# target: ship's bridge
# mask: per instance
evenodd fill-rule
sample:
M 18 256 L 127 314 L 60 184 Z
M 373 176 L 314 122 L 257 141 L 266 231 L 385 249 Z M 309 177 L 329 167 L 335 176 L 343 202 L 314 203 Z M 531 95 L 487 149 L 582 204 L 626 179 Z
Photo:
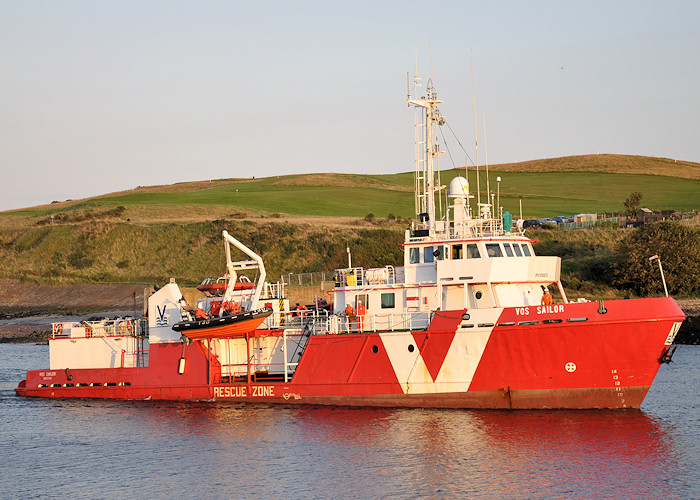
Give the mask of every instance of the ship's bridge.
M 560 280 L 560 257 L 535 256 L 530 240 L 524 237 L 514 236 L 502 236 L 493 238 L 457 240 L 438 240 L 426 238 L 418 241 L 409 238 L 405 244 L 404 261 L 405 282 L 410 283 L 420 283 L 429 282 L 446 284 L 451 283 L 541 282 L 548 283 Z

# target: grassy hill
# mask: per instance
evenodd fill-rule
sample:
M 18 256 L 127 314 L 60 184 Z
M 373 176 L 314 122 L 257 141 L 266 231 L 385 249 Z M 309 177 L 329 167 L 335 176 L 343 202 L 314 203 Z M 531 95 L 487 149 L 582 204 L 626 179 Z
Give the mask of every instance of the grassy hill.
M 241 218 L 266 216 L 303 217 L 343 217 L 360 218 L 371 212 L 380 218 L 392 214 L 401 217 L 414 217 L 412 173 L 380 175 L 330 174 L 307 174 L 251 179 L 225 179 L 180 183 L 168 186 L 152 186 L 75 201 L 68 201 L 2 213 L 6 217 L 45 217 L 63 212 L 96 211 L 122 206 L 126 209 L 124 216 L 134 221 L 185 220 L 211 220 L 228 217 Z M 635 190 L 643 194 L 642 205 L 657 210 L 667 209 L 690 210 L 700 208 L 700 164 L 657 158 L 621 155 L 587 155 L 490 166 L 491 189 L 496 190 L 496 176 L 501 176 L 501 203 L 506 210 L 518 215 L 521 197 L 524 217 L 537 217 L 586 212 L 602 212 L 621 211 L 626 197 Z M 446 186 L 455 175 L 464 175 L 464 169 L 443 171 L 441 181 Z M 476 173 L 471 167 L 468 176 L 473 193 L 476 189 Z M 480 173 L 481 190 L 485 189 L 486 180 L 483 167 Z
M 199 284 L 203 278 L 220 276 L 226 270 L 221 231 L 226 229 L 263 256 L 269 279 L 275 282 L 282 273 L 294 272 L 327 271 L 347 265 L 346 244 L 352 249 L 354 262 L 365 267 L 374 267 L 388 264 L 401 265 L 404 259 L 400 245 L 403 238 L 403 228 L 398 226 L 337 227 L 330 231 L 324 226 L 272 221 L 226 221 L 148 224 L 136 224 L 119 221 L 91 221 L 87 222 L 26 227 L 0 228 L 0 278 L 12 278 L 27 282 L 57 284 L 82 283 L 162 283 L 173 277 L 183 284 Z

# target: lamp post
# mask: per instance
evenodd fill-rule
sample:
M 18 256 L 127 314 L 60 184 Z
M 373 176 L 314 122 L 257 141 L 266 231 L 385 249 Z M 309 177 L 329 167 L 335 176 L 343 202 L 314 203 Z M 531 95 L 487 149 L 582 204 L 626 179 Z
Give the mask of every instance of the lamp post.
M 658 262 L 659 267 L 663 285 L 665 294 L 667 298 L 669 296 L 662 267 L 661 261 L 658 255 L 654 255 L 650 257 L 649 256 L 649 261 L 657 260 Z
M 497 208 L 497 213 L 500 217 L 500 208 L 501 210 L 500 201 L 500 187 L 501 177 L 497 175 L 496 181 L 497 179 L 497 196 L 496 200 Z

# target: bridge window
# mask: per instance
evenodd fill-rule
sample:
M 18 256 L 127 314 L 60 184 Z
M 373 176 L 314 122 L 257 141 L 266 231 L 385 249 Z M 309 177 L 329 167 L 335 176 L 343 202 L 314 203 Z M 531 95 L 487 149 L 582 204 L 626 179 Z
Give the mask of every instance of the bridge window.
M 424 250 L 424 262 L 428 263 L 433 262 L 434 262 L 434 258 L 433 254 L 434 248 L 433 246 L 426 246 Z
M 409 249 L 409 261 L 411 264 L 418 263 L 420 260 L 420 249 L 415 247 L 413 247 Z
M 457 245 L 452 245 L 452 259 L 454 260 L 463 258 L 463 248 L 462 244 L 455 244 Z
M 516 244 L 513 244 L 513 248 L 517 257 L 521 257 L 523 255 L 520 248 L 520 245 Z
M 522 247 L 523 252 L 525 256 L 530 256 L 532 255 L 528 245 L 527 244 L 523 244 Z
M 505 251 L 507 256 L 509 257 L 513 257 L 514 255 L 513 251 L 510 244 L 509 243 L 505 243 L 504 246 Z
M 395 294 L 393 293 L 382 293 L 381 296 L 381 307 L 382 309 L 389 308 L 395 308 Z
M 487 253 L 489 257 L 502 257 L 503 255 L 499 244 L 495 244 L 491 243 L 493 244 L 486 244 Z
M 444 250 L 442 246 L 438 246 L 434 251 L 433 254 L 437 259 L 438 260 L 443 260 L 444 256 Z
M 478 248 L 476 244 L 467 244 L 467 249 L 466 253 L 468 259 L 476 258 L 476 259 L 480 258 L 480 254 Z

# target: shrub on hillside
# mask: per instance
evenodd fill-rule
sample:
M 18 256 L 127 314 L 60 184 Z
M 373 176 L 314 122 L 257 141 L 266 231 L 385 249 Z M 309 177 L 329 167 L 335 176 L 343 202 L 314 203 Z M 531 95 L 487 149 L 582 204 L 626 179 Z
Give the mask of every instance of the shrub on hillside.
M 69 264 L 73 267 L 77 269 L 86 269 L 93 265 L 94 259 L 89 256 L 82 248 L 78 248 L 67 256 L 67 260 Z
M 657 262 L 648 259 L 657 254 L 661 259 L 669 294 L 700 294 L 700 230 L 674 222 L 662 222 L 646 225 L 629 233 L 620 243 L 617 248 L 613 282 L 616 286 L 631 290 L 640 295 L 658 294 L 663 288 Z

